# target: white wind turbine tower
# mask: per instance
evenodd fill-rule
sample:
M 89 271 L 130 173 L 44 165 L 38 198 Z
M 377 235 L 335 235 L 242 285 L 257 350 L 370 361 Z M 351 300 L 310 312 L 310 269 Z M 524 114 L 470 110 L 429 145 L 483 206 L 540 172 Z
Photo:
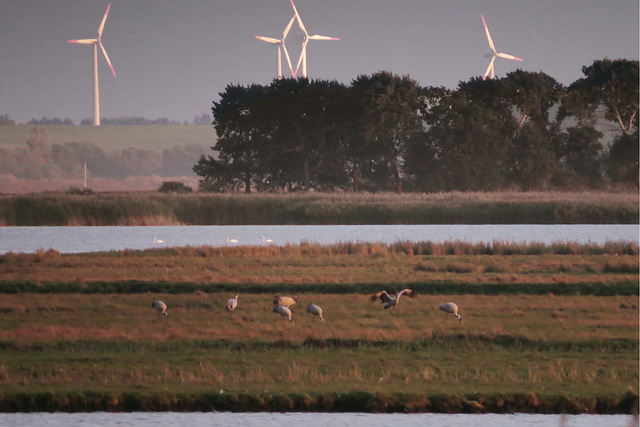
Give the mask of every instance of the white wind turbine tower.
M 487 37 L 492 53 L 487 55 L 491 57 L 490 63 L 483 77 L 484 81 L 489 73 L 492 80 L 494 77 L 494 64 L 496 57 L 499 57 L 512 60 L 523 61 L 523 60 L 519 58 L 509 54 L 503 53 L 498 53 L 495 48 L 486 23 L 483 15 L 481 15 Z
M 98 39 L 90 39 L 68 40 L 69 43 L 88 44 L 93 44 L 94 68 L 94 126 L 100 126 L 99 90 L 98 75 L 98 53 L 97 49 L 99 45 L 112 72 L 115 78 L 116 74 L 105 49 L 101 42 L 101 39 L 108 13 L 111 5 L 109 4 L 98 31 Z
M 254 36 L 258 39 L 272 44 L 277 47 L 277 65 L 278 79 L 283 79 L 282 70 L 282 60 L 281 56 L 283 50 L 293 78 L 294 77 L 294 73 L 289 55 L 285 45 L 285 39 L 292 25 L 295 20 L 295 14 L 291 19 L 289 23 L 283 32 L 282 39 L 268 38 L 270 37 Z
M 317 35 L 309 36 L 309 35 L 300 17 L 293 1 L 294 0 L 290 0 L 293 7 L 298 24 L 304 33 L 304 39 L 302 43 L 302 48 L 300 57 L 294 74 L 297 74 L 299 67 L 302 62 L 302 77 L 306 79 L 307 75 L 306 48 L 309 40 L 340 40 L 339 38 Z

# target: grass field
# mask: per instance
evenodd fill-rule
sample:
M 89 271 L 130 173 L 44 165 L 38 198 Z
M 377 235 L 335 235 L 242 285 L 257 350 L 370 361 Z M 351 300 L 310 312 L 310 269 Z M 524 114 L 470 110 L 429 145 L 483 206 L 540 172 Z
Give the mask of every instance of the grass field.
M 553 246 L 497 245 L 490 256 L 481 246 L 459 243 L 455 246 L 430 245 L 430 254 L 416 254 L 405 245 L 357 245 L 213 248 L 178 248 L 72 255 L 51 251 L 34 254 L 8 254 L 0 257 L 0 354 L 0 410 L 212 410 L 331 410 L 476 412 L 493 411 L 558 412 L 631 412 L 637 403 L 638 375 L 638 245 L 579 246 Z M 414 288 L 426 290 L 415 298 L 402 298 L 393 313 L 368 297 L 382 288 L 392 292 L 413 281 Z M 298 294 L 292 324 L 271 311 L 275 293 Z M 462 322 L 437 309 L 441 303 L 454 300 L 461 307 Z M 323 307 L 326 323 L 304 312 L 310 301 Z M 481 293 L 489 282 L 512 289 L 493 296 Z M 588 293 L 596 285 L 608 290 L 623 283 L 632 292 Z M 150 306 L 155 298 L 167 302 L 169 317 L 162 316 Z M 240 294 L 237 311 L 225 311 L 226 299 Z M 479 288 L 479 292 L 456 292 L 460 285 Z M 531 289 L 542 283 L 548 291 L 537 294 Z M 29 282 L 32 291 L 15 292 Z M 167 286 L 172 292 L 157 292 L 158 287 Z
M 27 140 L 32 136 L 32 132 L 36 129 L 44 131 L 50 138 L 50 143 L 78 142 L 95 144 L 108 153 L 132 147 L 149 150 L 161 151 L 177 145 L 202 144 L 210 147 L 214 145 L 216 138 L 214 128 L 210 125 L 165 125 L 143 126 L 67 126 L 18 124 L 20 125 L 3 125 L 0 129 L 0 148 L 9 149 L 24 148 Z

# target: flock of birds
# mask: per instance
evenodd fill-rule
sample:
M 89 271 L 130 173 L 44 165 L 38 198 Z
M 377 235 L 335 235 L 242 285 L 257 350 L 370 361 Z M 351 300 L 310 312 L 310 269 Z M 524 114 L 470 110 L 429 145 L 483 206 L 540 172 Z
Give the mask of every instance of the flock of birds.
M 226 243 L 239 243 L 238 239 L 232 238 L 228 235 L 226 235 Z M 158 244 L 165 243 L 165 241 L 161 239 L 156 236 L 153 237 L 153 242 L 154 244 Z M 263 243 L 273 243 L 273 240 L 265 237 L 266 236 L 260 236 L 260 239 L 261 237 Z
M 378 300 L 384 305 L 384 309 L 391 309 L 392 315 L 402 295 L 412 298 L 416 296 L 416 293 L 410 289 L 404 289 L 391 295 L 383 290 L 371 296 L 370 300 L 374 302 Z M 291 297 L 287 296 L 275 295 L 273 302 L 273 312 L 278 314 L 293 324 L 292 313 L 290 307 L 297 304 L 298 296 Z M 453 302 L 445 302 L 438 309 L 453 315 L 461 322 L 461 317 L 457 304 Z M 313 303 L 309 303 L 306 308 L 306 312 L 314 316 L 318 316 L 319 320 L 324 323 L 323 310 L 321 307 Z M 159 311 L 163 315 L 168 316 L 167 308 L 167 304 L 160 300 L 156 300 L 152 303 L 152 307 Z M 237 308 L 239 294 L 232 298 L 228 299 L 226 306 L 226 310 L 233 311 Z

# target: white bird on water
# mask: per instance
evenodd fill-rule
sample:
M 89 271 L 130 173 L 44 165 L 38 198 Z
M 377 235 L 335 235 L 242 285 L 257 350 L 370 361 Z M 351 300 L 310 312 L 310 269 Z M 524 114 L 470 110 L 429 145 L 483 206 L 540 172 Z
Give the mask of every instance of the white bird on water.
M 458 314 L 458 305 L 452 302 L 447 302 L 442 304 L 439 308 L 439 309 L 448 313 L 452 314 L 457 317 L 460 322 L 461 320 L 461 315 Z
M 236 295 L 235 298 L 232 298 L 227 301 L 226 308 L 228 311 L 232 311 L 237 307 L 238 301 L 238 296 L 240 295 Z
M 238 243 L 238 240 L 234 239 L 231 239 L 229 235 L 227 235 L 226 238 L 226 242 L 229 243 Z
M 272 239 L 268 239 L 264 236 L 261 236 L 263 242 L 266 243 L 270 243 L 274 241 Z
M 153 242 L 156 243 L 164 243 L 164 240 L 158 239 L 155 235 L 153 238 Z
M 397 291 L 394 297 L 390 295 L 385 291 L 381 291 L 371 296 L 370 299 L 371 301 L 375 301 L 380 298 L 381 303 L 385 304 L 384 307 L 386 309 L 391 308 L 393 314 L 393 311 L 397 305 L 401 296 L 406 295 L 409 297 L 414 298 L 417 294 L 410 289 L 405 289 L 399 292 Z
M 291 317 L 292 314 L 290 309 L 288 307 L 280 305 L 276 305 L 273 310 L 274 313 L 277 313 L 284 317 L 287 317 L 290 322 L 294 323 Z
M 159 300 L 155 300 L 152 304 L 153 309 L 154 308 L 164 315 L 167 316 L 169 315 L 166 310 L 167 310 L 167 306 L 164 302 Z
M 312 315 L 319 316 L 319 319 L 324 323 L 324 319 L 322 314 L 323 312 L 322 308 L 320 306 L 310 303 L 309 303 L 306 310 L 307 313 L 311 313 Z
M 288 308 L 295 304 L 296 304 L 298 298 L 297 296 L 291 297 L 285 296 L 275 295 L 273 303 L 276 306 L 284 306 Z

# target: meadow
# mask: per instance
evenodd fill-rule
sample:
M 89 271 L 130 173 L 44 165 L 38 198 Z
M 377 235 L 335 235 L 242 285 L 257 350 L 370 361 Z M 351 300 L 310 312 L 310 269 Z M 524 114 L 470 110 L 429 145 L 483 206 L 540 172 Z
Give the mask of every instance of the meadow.
M 3 149 L 12 149 L 23 148 L 27 140 L 32 137 L 33 130 L 44 131 L 52 143 L 78 142 L 95 144 L 107 152 L 118 151 L 132 147 L 148 150 L 161 151 L 177 145 L 200 144 L 214 145 L 216 137 L 215 132 L 211 125 L 161 125 L 139 126 L 77 126 L 19 124 L 15 125 L 2 125 L 0 145 Z
M 445 412 L 542 412 L 631 413 L 638 405 L 638 248 L 636 244 L 576 245 L 463 244 L 399 243 L 392 245 L 371 244 L 309 245 L 277 247 L 191 247 L 85 254 L 61 254 L 55 251 L 0 255 L 0 411 L 54 410 L 281 410 Z M 417 290 L 416 298 L 402 298 L 393 313 L 368 298 L 378 290 L 394 291 L 405 287 Z M 272 312 L 273 294 L 298 295 L 291 323 Z M 462 322 L 438 309 L 440 303 L 454 300 L 461 308 Z M 323 307 L 326 322 L 303 312 L 310 301 Z M 150 306 L 156 298 L 167 302 L 169 317 L 163 316 Z M 226 300 L 239 293 L 239 306 L 233 313 L 224 309 Z

